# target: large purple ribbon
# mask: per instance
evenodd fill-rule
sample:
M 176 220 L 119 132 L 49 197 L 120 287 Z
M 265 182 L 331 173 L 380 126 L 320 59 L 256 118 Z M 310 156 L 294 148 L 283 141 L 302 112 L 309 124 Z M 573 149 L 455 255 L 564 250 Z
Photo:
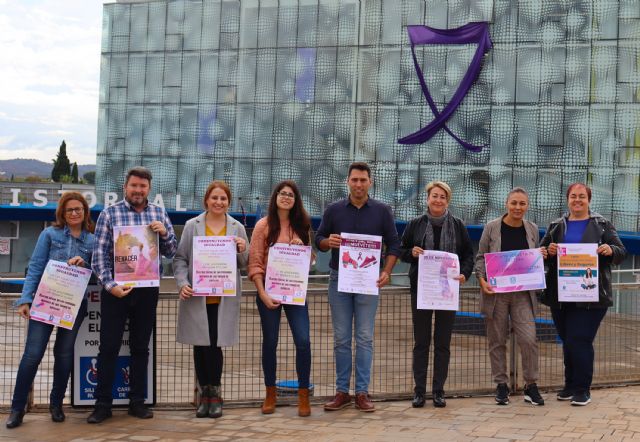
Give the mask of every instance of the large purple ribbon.
M 401 144 L 421 144 L 432 138 L 442 128 L 465 148 L 471 151 L 478 152 L 485 146 L 477 146 L 467 142 L 458 137 L 446 126 L 446 121 L 451 117 L 466 95 L 479 75 L 482 65 L 482 58 L 490 49 L 492 45 L 490 37 L 488 24 L 484 22 L 468 23 L 460 28 L 445 30 L 432 28 L 421 25 L 411 25 L 407 27 L 409 36 L 414 64 L 423 93 L 435 118 L 431 123 L 416 132 L 397 140 Z M 415 52 L 415 46 L 426 44 L 479 44 L 467 71 L 451 100 L 440 113 L 437 108 L 427 86 Z

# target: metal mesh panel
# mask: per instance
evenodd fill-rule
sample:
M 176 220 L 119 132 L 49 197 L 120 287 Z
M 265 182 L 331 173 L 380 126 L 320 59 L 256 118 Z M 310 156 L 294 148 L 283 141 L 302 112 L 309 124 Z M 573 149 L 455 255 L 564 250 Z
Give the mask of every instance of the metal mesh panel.
M 370 391 L 375 398 L 408 398 L 413 388 L 411 361 L 413 339 L 409 291 L 405 287 L 382 290 L 376 322 L 375 348 Z M 595 342 L 595 363 L 594 386 L 637 382 L 640 378 L 640 356 L 636 350 L 640 347 L 640 291 L 636 289 L 616 290 L 616 307 L 610 309 L 602 323 Z M 445 387 L 448 394 L 485 394 L 494 389 L 488 355 L 484 321 L 480 315 L 478 288 L 466 287 L 461 294 L 461 310 L 457 316 L 451 343 L 451 360 L 448 379 Z M 195 382 L 191 347 L 175 343 L 175 332 L 177 309 L 177 294 L 164 293 L 159 301 L 156 334 L 156 353 L 157 405 L 162 406 L 186 406 L 195 399 Z M 223 391 L 225 401 L 239 403 L 257 402 L 263 397 L 264 391 L 261 361 L 261 338 L 260 321 L 255 301 L 255 292 L 245 291 L 241 307 L 240 344 L 224 350 Z M 308 299 L 311 329 L 312 363 L 311 382 L 315 385 L 315 397 L 331 396 L 335 390 L 335 375 L 333 351 L 333 330 L 325 288 L 312 289 Z M 25 324 L 14 312 L 11 305 L 17 296 L 3 294 L 0 303 L 0 316 L 2 323 L 0 363 L 3 369 L 0 384 L 0 407 L 10 406 L 16 372 L 23 349 L 26 332 Z M 542 306 L 537 317 L 537 328 L 540 351 L 540 387 L 544 389 L 562 386 L 563 380 L 562 347 L 557 338 L 548 308 Z M 277 381 L 297 379 L 295 368 L 295 349 L 286 318 L 283 313 L 278 350 Z M 47 405 L 52 378 L 54 332 L 34 384 L 34 406 Z M 520 362 L 517 353 L 514 361 L 509 350 L 510 370 L 517 375 L 512 384 L 522 387 Z M 427 378 L 430 383 L 433 351 L 431 351 Z M 509 349 L 515 344 L 512 336 Z

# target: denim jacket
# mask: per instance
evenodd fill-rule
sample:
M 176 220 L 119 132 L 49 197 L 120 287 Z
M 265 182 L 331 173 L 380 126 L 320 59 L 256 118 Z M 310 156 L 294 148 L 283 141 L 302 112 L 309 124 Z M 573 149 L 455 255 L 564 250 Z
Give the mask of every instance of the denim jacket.
M 27 274 L 25 280 L 21 297 L 15 303 L 16 307 L 23 304 L 32 302 L 44 271 L 45 267 L 49 260 L 55 260 L 65 262 L 76 256 L 80 256 L 85 262 L 85 267 L 90 268 L 92 252 L 94 243 L 94 234 L 83 230 L 79 238 L 72 236 L 68 227 L 60 228 L 51 226 L 42 231 L 39 237 L 29 263 Z

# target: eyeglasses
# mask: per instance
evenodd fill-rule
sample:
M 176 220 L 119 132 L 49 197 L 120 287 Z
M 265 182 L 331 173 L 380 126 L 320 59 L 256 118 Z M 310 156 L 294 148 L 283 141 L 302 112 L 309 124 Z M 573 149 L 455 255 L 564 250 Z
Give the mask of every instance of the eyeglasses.
M 84 209 L 83 207 L 78 207 L 74 208 L 69 208 L 65 209 L 65 213 L 69 215 L 75 213 L 79 214 L 83 213 Z
M 282 198 L 284 198 L 295 199 L 295 194 L 284 191 L 277 192 L 279 193 L 277 194 Z

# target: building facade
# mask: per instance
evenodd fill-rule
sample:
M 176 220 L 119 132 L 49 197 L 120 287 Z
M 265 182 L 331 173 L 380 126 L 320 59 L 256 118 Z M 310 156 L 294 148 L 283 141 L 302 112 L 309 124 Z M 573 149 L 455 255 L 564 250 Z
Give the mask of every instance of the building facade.
M 583 180 L 594 188 L 592 208 L 612 220 L 619 230 L 638 232 L 640 208 L 640 2 L 636 0 L 551 0 L 529 1 L 501 0 L 172 0 L 104 4 L 96 194 L 121 191 L 125 169 L 142 163 L 154 173 L 153 191 L 162 194 L 165 206 L 198 210 L 206 186 L 213 178 L 230 182 L 234 195 L 232 210 L 263 211 L 274 183 L 291 178 L 300 184 L 309 213 L 319 216 L 328 202 L 346 195 L 346 170 L 351 160 L 369 161 L 374 171 L 373 196 L 391 204 L 398 219 L 409 219 L 425 211 L 424 184 L 435 179 L 445 180 L 454 190 L 451 210 L 470 224 L 481 224 L 501 214 L 508 189 L 523 185 L 531 194 L 531 219 L 542 226 L 563 212 L 567 184 Z M 443 130 L 423 145 L 402 145 L 397 140 L 427 125 L 434 117 L 426 103 L 413 63 L 406 26 L 414 24 L 449 29 L 479 21 L 488 21 L 493 47 L 484 58 L 479 78 L 447 125 L 460 138 L 486 147 L 479 153 L 467 151 Z M 447 105 L 467 70 L 476 46 L 470 45 L 422 45 L 415 49 L 438 110 Z

